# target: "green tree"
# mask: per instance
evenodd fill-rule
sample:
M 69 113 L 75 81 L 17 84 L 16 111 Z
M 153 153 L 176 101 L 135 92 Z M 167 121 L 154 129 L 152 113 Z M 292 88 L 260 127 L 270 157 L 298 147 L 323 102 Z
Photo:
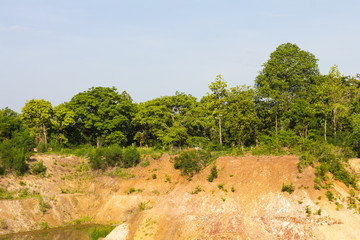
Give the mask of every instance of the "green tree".
M 6 139 L 10 139 L 15 132 L 21 130 L 19 129 L 23 126 L 22 125 L 20 118 L 18 114 L 12 110 L 8 108 L 4 108 L 6 109 L 0 109 L 0 142 Z
M 296 44 L 286 43 L 277 47 L 275 51 L 271 53 L 270 58 L 267 62 L 263 64 L 263 69 L 257 77 L 255 81 L 255 86 L 259 100 L 265 102 L 275 119 L 275 131 L 277 136 L 278 130 L 278 121 L 283 112 L 288 111 L 298 98 L 307 98 L 309 91 L 316 82 L 319 75 L 317 60 L 314 55 L 306 51 L 301 50 Z
M 75 113 L 71 110 L 64 104 L 59 104 L 59 105 L 53 108 L 53 117 L 51 121 L 52 123 L 52 128 L 54 129 L 56 136 L 56 141 L 59 141 L 60 144 L 66 144 L 68 140 L 66 136 L 65 135 L 65 130 L 70 127 L 74 125 L 75 125 Z
M 20 116 L 21 119 L 29 129 L 31 135 L 37 138 L 38 142 L 41 142 L 47 145 L 47 139 L 48 129 L 51 125 L 50 120 L 52 116 L 52 106 L 50 102 L 42 99 L 39 100 L 33 99 L 28 101 L 22 109 L 22 113 Z
M 210 103 L 210 108 L 214 110 L 213 115 L 218 118 L 219 136 L 219 141 L 221 145 L 222 143 L 222 112 L 223 106 L 225 103 L 225 98 L 227 94 L 227 89 L 226 91 L 227 84 L 220 75 L 217 75 L 215 81 L 208 85 L 211 92 L 210 95 L 208 92 L 208 94 L 212 101 Z
M 69 103 L 69 107 L 75 114 L 76 125 L 85 138 L 95 141 L 98 148 L 102 145 L 103 142 L 108 143 L 126 144 L 130 138 L 131 130 L 131 121 L 136 111 L 136 105 L 132 103 L 131 99 L 127 93 L 125 92 L 120 95 L 115 87 L 110 88 L 108 87 L 93 87 L 86 91 L 79 93 L 73 97 Z
M 184 93 L 176 92 L 174 96 L 167 96 L 154 99 L 146 102 L 139 105 L 139 110 L 134 119 L 134 124 L 138 130 L 134 138 L 139 141 L 140 145 L 145 144 L 155 145 L 157 143 L 161 143 L 166 146 L 173 145 L 181 146 L 184 145 L 189 136 L 193 135 L 197 136 L 202 131 L 201 116 L 199 116 L 199 104 L 193 96 Z
M 244 86 L 238 86 L 231 88 L 226 99 L 226 105 L 224 109 L 224 117 L 226 130 L 229 131 L 229 140 L 233 141 L 241 145 L 243 150 L 245 142 L 256 135 L 257 131 L 256 127 L 259 121 L 256 111 L 254 100 L 254 91 L 247 86 L 243 85 Z

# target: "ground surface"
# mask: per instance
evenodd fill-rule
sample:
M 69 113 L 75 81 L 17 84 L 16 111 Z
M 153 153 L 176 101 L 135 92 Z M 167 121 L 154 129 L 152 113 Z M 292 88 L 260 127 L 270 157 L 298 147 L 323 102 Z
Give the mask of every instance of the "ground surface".
M 15 200 L 0 200 L 0 234 L 38 229 L 44 228 L 44 221 L 51 227 L 62 226 L 67 224 L 92 222 L 121 224 L 109 239 L 149 239 L 360 239 L 360 216 L 345 206 L 349 190 L 342 184 L 335 181 L 333 192 L 344 207 L 337 212 L 334 202 L 327 201 L 324 190 L 313 189 L 314 171 L 309 167 L 300 175 L 297 170 L 298 159 L 293 156 L 267 156 L 222 157 L 216 160 L 218 177 L 211 183 L 206 180 L 212 166 L 209 166 L 189 181 L 173 168 L 172 157 L 166 154 L 155 160 L 150 158 L 150 165 L 145 167 L 138 166 L 113 176 L 110 172 L 98 173 L 86 170 L 86 161 L 80 158 L 38 154 L 33 157 L 33 162 L 42 160 L 48 168 L 46 176 L 0 177 L 0 187 L 5 188 L 9 191 L 19 192 L 27 188 L 29 193 L 41 195 L 43 200 L 48 206 L 44 207 L 39 199 L 32 197 Z M 295 187 L 294 193 L 280 192 L 283 184 L 293 183 Z M 358 160 L 352 160 L 352 168 L 356 169 L 360 165 Z M 309 217 L 305 211 L 306 207 L 312 211 Z M 321 207 L 321 215 L 314 215 Z M 130 188 L 134 188 L 135 192 L 128 194 Z

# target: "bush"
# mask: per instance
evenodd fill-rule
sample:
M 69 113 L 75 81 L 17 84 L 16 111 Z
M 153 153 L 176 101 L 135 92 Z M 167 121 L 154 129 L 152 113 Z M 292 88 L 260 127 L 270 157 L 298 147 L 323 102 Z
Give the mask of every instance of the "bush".
M 126 148 L 125 149 L 123 152 L 123 157 L 122 161 L 123 167 L 127 168 L 135 166 L 140 162 L 140 154 L 138 150 L 135 146 L 131 146 Z
M 333 201 L 334 197 L 334 194 L 330 191 L 328 190 L 325 194 L 329 201 Z
M 214 179 L 217 178 L 218 174 L 217 169 L 215 164 L 211 169 L 211 172 L 207 179 L 208 179 L 209 182 L 213 182 Z
M 295 189 L 293 183 L 292 183 L 288 185 L 285 185 L 283 182 L 282 189 L 281 191 L 284 192 L 286 191 L 287 192 L 290 194 L 291 194 L 293 193 Z
M 0 145 L 0 175 L 6 174 L 6 171 L 13 170 L 19 175 L 21 175 L 28 171 L 28 166 L 25 161 L 29 158 L 31 149 L 34 147 L 33 142 L 34 140 L 27 131 L 19 133 L 14 133 L 11 139 L 7 139 L 3 141 Z
M 45 175 L 47 168 L 43 163 L 43 161 L 42 161 L 35 163 L 30 166 L 31 172 L 32 174 L 39 175 Z
M 203 151 L 191 150 L 188 151 L 184 151 L 179 154 L 180 155 L 175 158 L 174 164 L 174 168 L 176 169 L 180 169 L 183 175 L 189 176 L 192 177 L 194 173 L 195 173 L 199 172 L 202 168 L 206 166 L 210 158 L 210 154 L 207 153 Z
M 112 145 L 112 146 L 90 150 L 89 159 L 90 157 L 90 164 L 91 168 L 96 169 L 94 170 L 100 169 L 104 170 L 108 167 L 113 167 L 117 165 L 115 164 L 119 164 L 122 158 L 122 149 L 120 146 L 116 145 Z M 89 151 L 89 149 L 82 149 L 82 154 Z

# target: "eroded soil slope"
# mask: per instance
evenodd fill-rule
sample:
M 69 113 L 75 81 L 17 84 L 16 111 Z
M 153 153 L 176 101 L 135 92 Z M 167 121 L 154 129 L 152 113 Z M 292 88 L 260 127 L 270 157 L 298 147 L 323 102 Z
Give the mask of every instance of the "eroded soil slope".
M 12 177 L 0 178 L 0 186 L 10 191 L 21 191 L 27 187 L 29 193 L 39 194 L 48 206 L 41 205 L 39 198 L 29 198 L 14 200 L 0 200 L 0 234 L 43 228 L 42 222 L 46 222 L 50 227 L 54 227 L 76 222 L 119 223 L 124 231 L 118 231 L 118 238 L 129 239 L 360 239 L 360 220 L 359 215 L 346 208 L 346 200 L 348 196 L 348 189 L 342 183 L 334 182 L 333 193 L 345 207 L 337 211 L 334 203 L 327 200 L 324 189 L 320 191 L 313 188 L 314 173 L 312 167 L 299 174 L 296 165 L 298 160 L 295 156 L 257 157 L 253 156 L 239 157 L 222 157 L 216 160 L 218 177 L 211 183 L 206 180 L 212 166 L 209 166 L 189 181 L 173 168 L 172 157 L 166 154 L 156 160 L 150 159 L 150 165 L 145 167 L 140 166 L 114 175 L 115 168 L 103 174 L 86 170 L 86 160 L 74 157 L 64 157 L 53 155 L 35 155 L 34 161 L 44 160 L 50 175 L 45 177 L 29 176 L 18 178 Z M 282 184 L 294 184 L 295 190 L 292 194 L 281 192 Z M 321 208 L 321 215 L 314 214 Z

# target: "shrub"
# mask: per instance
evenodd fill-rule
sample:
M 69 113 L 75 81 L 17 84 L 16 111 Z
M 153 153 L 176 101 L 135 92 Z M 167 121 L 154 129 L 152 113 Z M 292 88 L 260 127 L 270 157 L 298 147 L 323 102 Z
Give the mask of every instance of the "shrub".
M 140 163 L 140 166 L 144 168 L 145 167 L 146 167 L 150 165 L 150 161 L 148 159 Z
M 200 186 L 196 186 L 194 191 L 191 192 L 191 194 L 197 194 L 202 191 L 203 191 Z
M 305 208 L 305 211 L 307 215 L 307 217 L 310 217 L 312 212 L 312 211 L 309 205 L 308 204 Z
M 215 164 L 211 169 L 211 172 L 207 179 L 208 179 L 209 182 L 213 182 L 214 179 L 217 178 L 218 174 L 217 169 Z
M 32 174 L 39 175 L 45 175 L 47 168 L 43 163 L 42 159 L 40 162 L 35 163 L 30 166 L 31 172 Z
M 334 197 L 334 194 L 332 193 L 333 192 L 328 190 L 325 194 L 329 201 L 333 201 Z
M 286 191 L 287 192 L 290 194 L 291 194 L 293 193 L 295 189 L 293 183 L 292 183 L 288 185 L 285 185 L 283 182 L 282 189 L 281 191 L 284 192 Z
M 156 173 L 155 175 L 154 173 L 152 176 L 152 179 L 156 179 L 157 177 Z
M 130 146 L 132 147 L 127 147 L 123 152 L 123 157 L 122 161 L 123 167 L 127 168 L 135 166 L 140 162 L 140 154 L 136 147 L 134 146 Z
M 124 192 L 129 195 L 130 194 L 134 192 L 135 192 L 135 188 L 134 187 L 130 187 L 127 191 Z
M 204 166 L 205 167 L 208 162 L 210 158 L 210 154 L 207 153 L 203 151 L 194 150 L 190 150 L 188 151 L 184 151 L 179 154 L 180 155 L 175 158 L 174 164 L 174 168 L 176 169 L 180 169 L 183 175 L 190 176 L 190 177 L 201 170 Z

